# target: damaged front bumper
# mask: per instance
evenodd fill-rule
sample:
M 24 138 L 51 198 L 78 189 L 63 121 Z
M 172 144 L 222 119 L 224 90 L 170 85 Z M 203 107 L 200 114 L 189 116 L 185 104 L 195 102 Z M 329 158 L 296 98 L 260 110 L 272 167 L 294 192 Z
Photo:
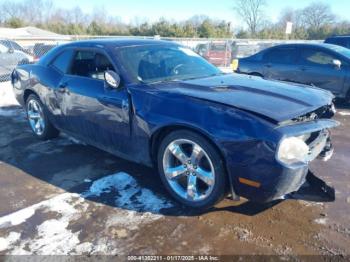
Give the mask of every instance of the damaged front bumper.
M 317 158 L 326 161 L 330 159 L 334 151 L 331 141 L 330 130 L 340 124 L 337 121 L 326 119 L 310 121 L 277 128 L 280 133 L 284 136 L 298 136 L 307 133 L 317 134 L 308 144 L 310 150 L 306 162 L 302 162 L 289 165 L 282 163 L 275 158 L 271 160 L 266 156 L 262 156 L 262 160 L 255 159 L 254 163 L 234 166 L 231 166 L 229 172 L 231 176 L 234 190 L 236 195 L 242 196 L 252 201 L 259 202 L 267 202 L 279 199 L 291 198 L 292 194 L 305 186 L 316 188 L 321 192 L 325 192 L 330 194 L 329 199 L 334 198 L 334 191 L 321 180 L 312 175 L 309 170 L 309 163 Z M 268 151 L 260 143 L 259 148 L 261 155 L 268 155 Z M 253 181 L 256 183 L 247 183 L 247 181 Z M 231 172 L 236 169 L 239 172 Z

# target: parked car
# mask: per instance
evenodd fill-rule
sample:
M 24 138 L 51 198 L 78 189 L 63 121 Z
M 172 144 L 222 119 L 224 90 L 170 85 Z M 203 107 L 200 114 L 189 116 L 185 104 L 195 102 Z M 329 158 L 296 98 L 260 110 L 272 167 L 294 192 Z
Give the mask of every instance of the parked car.
M 258 44 L 254 44 L 247 42 L 233 42 L 232 44 L 232 48 L 231 55 L 232 59 L 231 68 L 235 71 L 237 70 L 238 66 L 239 59 L 250 56 L 260 51 L 259 45 Z
M 343 35 L 339 36 L 334 36 L 330 37 L 325 40 L 325 43 L 337 45 L 350 49 L 350 35 Z
M 277 80 L 294 82 L 309 85 L 313 85 L 330 91 L 338 97 L 345 99 L 350 100 L 350 50 L 339 46 L 327 44 L 283 44 L 262 51 L 252 56 L 245 58 L 239 60 L 237 72 L 247 74 L 254 75 Z
M 333 96 L 330 92 L 313 87 L 300 86 L 236 74 L 225 74 L 191 50 L 174 43 L 154 40 L 93 40 L 76 42 L 56 47 L 34 64 L 18 66 L 12 75 L 13 89 L 17 99 L 27 112 L 29 126 L 38 139 L 52 139 L 62 131 L 82 141 L 129 160 L 151 166 L 157 166 L 164 186 L 177 201 L 194 208 L 208 208 L 222 199 L 229 189 L 233 196 L 242 196 L 254 201 L 269 201 L 280 198 L 299 189 L 306 179 L 309 163 L 318 157 L 329 157 L 332 152 L 329 130 L 339 124 L 330 118 L 334 115 Z
M 28 50 L 20 45 L 16 42 L 8 39 L 0 39 L 0 44 L 6 47 L 11 50 L 15 50 L 20 51 L 29 55 L 31 54 Z
M 29 63 L 33 61 L 33 57 L 29 55 L 11 43 L 13 41 L 4 40 L 0 40 L 0 82 L 6 81 L 10 81 L 10 76 L 12 72 L 17 65 Z
M 208 51 L 209 47 L 209 43 L 200 43 L 202 44 L 198 44 L 195 48 L 195 52 L 201 56 L 204 57 L 205 55 Z
M 258 43 L 240 42 L 234 42 L 232 45 L 232 59 L 239 59 L 253 55 L 260 51 L 261 49 Z
M 201 44 L 197 45 L 196 50 L 196 52 L 202 56 L 208 61 L 214 65 L 219 66 L 226 66 L 230 65 L 231 61 L 231 47 L 230 43 L 226 42 L 211 42 L 207 44 Z

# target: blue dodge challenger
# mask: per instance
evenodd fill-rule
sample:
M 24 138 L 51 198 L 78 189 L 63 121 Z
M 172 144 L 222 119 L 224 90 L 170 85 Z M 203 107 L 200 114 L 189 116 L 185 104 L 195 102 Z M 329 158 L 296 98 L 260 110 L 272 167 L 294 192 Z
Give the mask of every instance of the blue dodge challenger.
M 339 124 L 330 118 L 334 116 L 333 95 L 327 91 L 312 87 L 265 80 L 259 77 L 223 73 L 192 51 L 172 42 L 149 40 L 122 39 L 118 40 L 93 40 L 70 43 L 54 48 L 36 64 L 22 65 L 16 68 L 11 75 L 14 91 L 19 102 L 26 110 L 29 124 L 34 134 L 40 139 L 50 139 L 58 136 L 61 131 L 89 144 L 131 161 L 157 167 L 163 184 L 172 196 L 184 205 L 202 209 L 211 207 L 229 193 L 234 197 L 241 196 L 253 201 L 264 202 L 282 198 L 288 194 L 297 191 L 304 183 L 309 170 L 308 164 L 316 158 L 329 158 L 333 151 L 329 131 Z

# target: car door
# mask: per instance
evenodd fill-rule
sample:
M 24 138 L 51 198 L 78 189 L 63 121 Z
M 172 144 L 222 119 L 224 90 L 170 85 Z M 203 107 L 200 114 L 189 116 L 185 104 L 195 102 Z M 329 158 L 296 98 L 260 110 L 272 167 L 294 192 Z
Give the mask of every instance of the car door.
M 269 49 L 263 56 L 263 77 L 273 79 L 284 81 L 289 81 L 294 82 L 296 79 L 296 71 L 297 67 L 296 63 L 297 59 L 297 51 L 296 47 L 290 46 L 292 47 L 277 47 Z
M 300 56 L 298 70 L 298 81 L 303 84 L 312 85 L 328 90 L 334 93 L 334 94 L 338 94 L 342 91 L 346 75 L 347 75 L 348 65 L 346 61 L 343 61 L 341 57 L 332 52 L 325 49 L 309 47 L 305 47 L 300 50 Z M 335 60 L 338 60 L 343 64 L 339 67 L 334 64 Z
M 69 72 L 62 79 L 59 86 L 63 95 L 64 113 L 67 120 L 67 130 L 82 138 L 86 142 L 114 153 L 122 153 L 127 154 L 130 134 L 129 121 L 129 96 L 127 88 L 114 89 L 107 86 L 104 80 L 104 71 L 109 70 L 116 71 L 115 67 L 107 56 L 103 51 L 95 49 L 82 49 L 75 52 Z
M 42 96 L 43 101 L 47 107 L 52 117 L 51 121 L 52 121 L 54 125 L 61 129 L 67 130 L 67 120 L 65 116 L 65 111 L 66 109 L 64 101 L 65 97 L 60 85 L 68 72 L 70 65 L 74 52 L 73 48 L 68 48 L 63 50 L 49 63 L 47 67 L 39 67 L 41 77 L 40 84 L 44 87 L 40 89 L 45 92 Z

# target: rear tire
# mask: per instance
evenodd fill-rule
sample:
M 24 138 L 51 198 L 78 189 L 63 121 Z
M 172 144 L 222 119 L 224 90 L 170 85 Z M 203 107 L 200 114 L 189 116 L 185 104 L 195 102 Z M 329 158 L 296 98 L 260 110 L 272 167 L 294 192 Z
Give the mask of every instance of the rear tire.
M 30 94 L 26 101 L 26 109 L 28 122 L 31 129 L 35 136 L 41 140 L 46 140 L 58 137 L 59 132 L 52 124 L 48 118 L 47 112 L 45 108 L 37 95 Z
M 173 198 L 179 202 L 191 208 L 203 210 L 211 207 L 223 199 L 226 191 L 226 173 L 222 159 L 216 148 L 205 138 L 198 134 L 187 130 L 178 130 L 167 135 L 162 141 L 159 148 L 157 157 L 158 169 L 161 179 L 165 187 Z

